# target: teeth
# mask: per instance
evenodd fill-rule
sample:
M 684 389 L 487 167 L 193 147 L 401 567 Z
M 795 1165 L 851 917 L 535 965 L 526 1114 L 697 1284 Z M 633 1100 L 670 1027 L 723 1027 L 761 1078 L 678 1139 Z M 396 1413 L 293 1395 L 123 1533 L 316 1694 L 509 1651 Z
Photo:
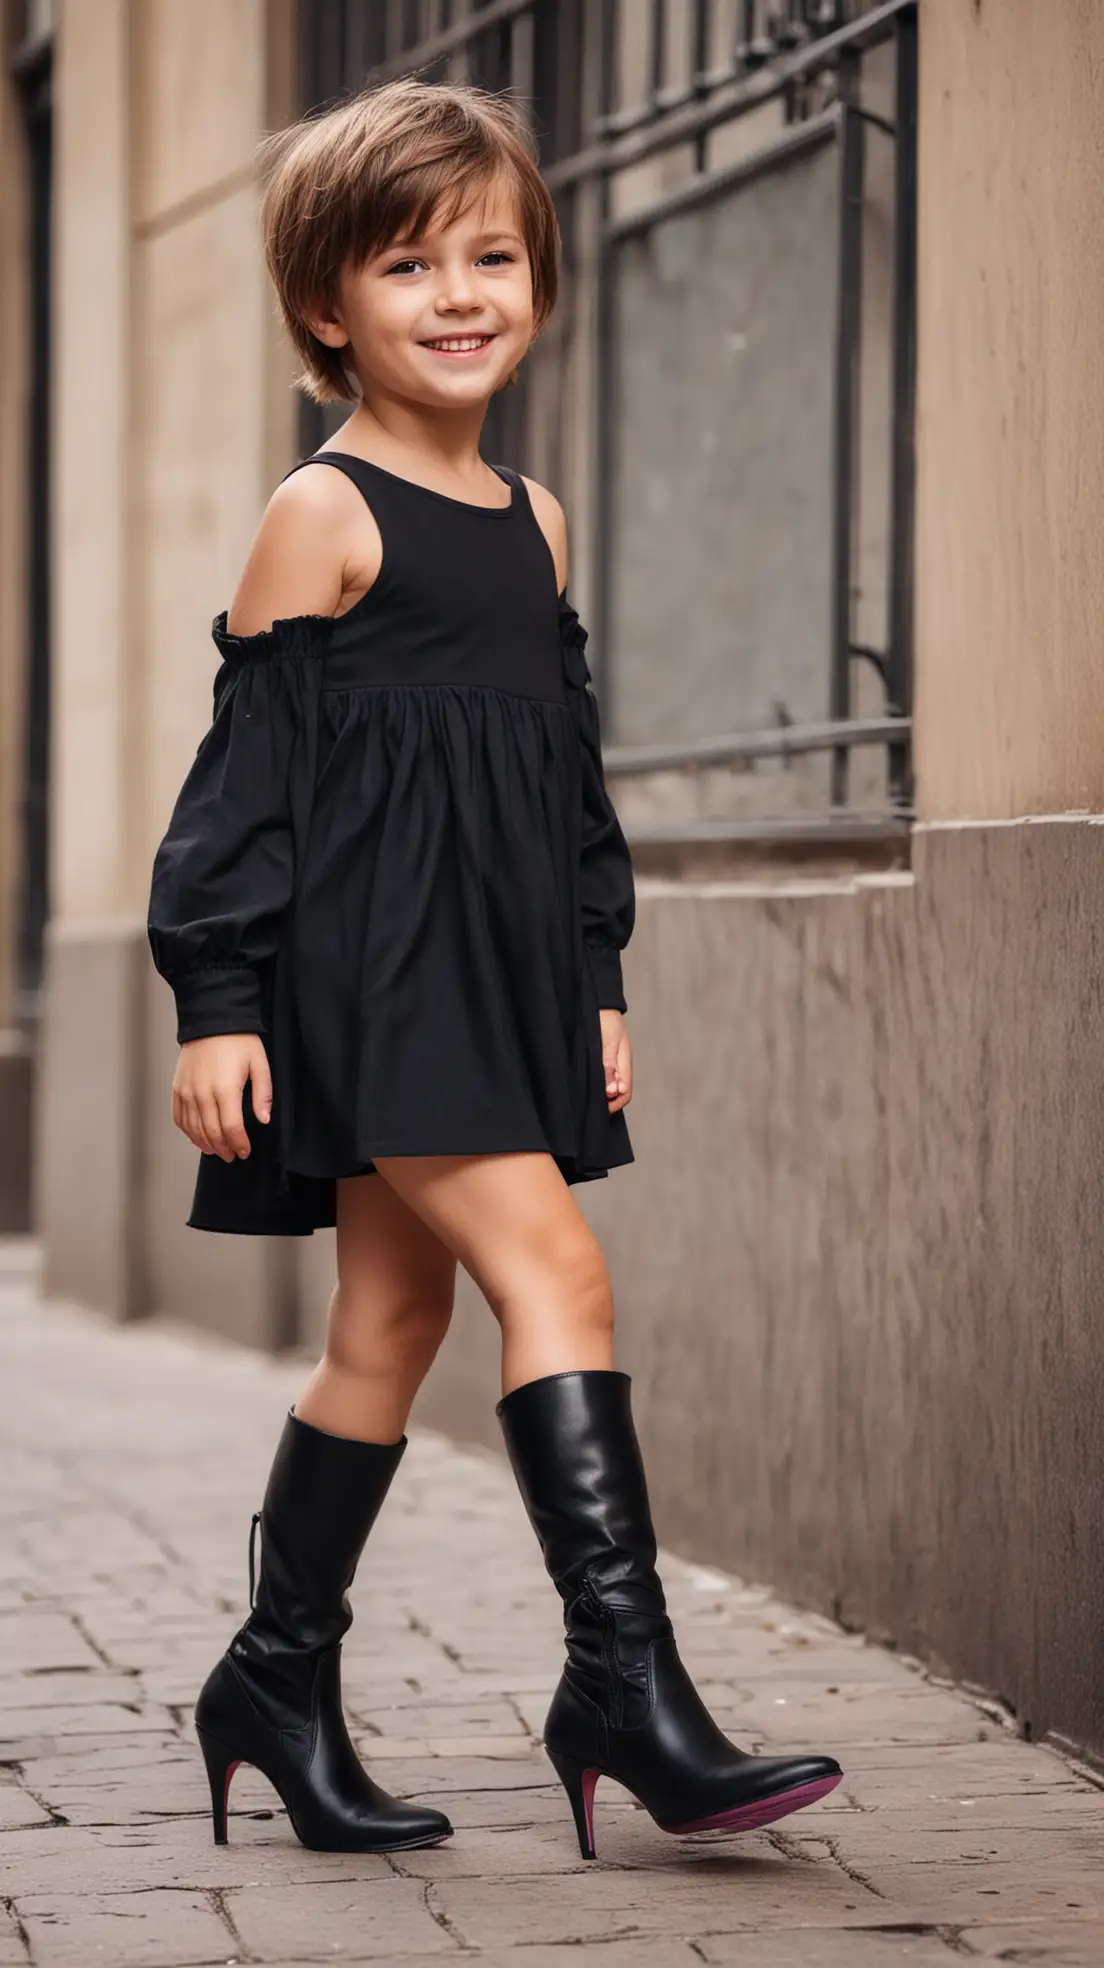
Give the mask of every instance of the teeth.
M 477 337 L 442 339 L 430 341 L 427 345 L 438 349 L 462 351 L 480 347 L 488 340 L 490 336 L 475 336 Z

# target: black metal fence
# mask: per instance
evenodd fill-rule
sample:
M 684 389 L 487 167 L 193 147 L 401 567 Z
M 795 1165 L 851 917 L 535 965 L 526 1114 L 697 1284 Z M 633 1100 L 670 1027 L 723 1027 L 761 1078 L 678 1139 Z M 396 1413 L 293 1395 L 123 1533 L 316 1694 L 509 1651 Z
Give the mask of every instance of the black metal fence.
M 556 200 L 564 246 L 562 298 L 554 320 L 524 365 L 519 385 L 492 403 L 483 448 L 550 484 L 570 511 L 574 593 L 592 629 L 591 658 L 608 734 L 618 735 L 618 706 L 645 676 L 643 657 L 618 634 L 618 591 L 634 572 L 625 557 L 633 494 L 617 455 L 624 404 L 618 302 L 626 240 L 657 237 L 679 215 L 730 197 L 821 144 L 835 156 L 835 205 L 824 358 L 831 409 L 825 468 L 824 623 L 807 660 L 819 671 L 812 716 L 773 692 L 769 713 L 675 734 L 658 712 L 650 742 L 607 744 L 607 772 L 627 782 L 660 773 L 731 767 L 745 786 L 738 811 L 704 823 L 688 814 L 636 826 L 653 837 L 836 835 L 903 830 L 910 815 L 915 278 L 916 0 L 478 0 L 299 0 L 301 106 L 310 110 L 368 82 L 407 72 L 518 92 L 531 111 L 543 171 Z M 881 179 L 889 185 L 877 243 L 888 264 L 885 307 L 876 319 L 864 302 L 870 144 L 879 145 Z M 817 757 L 825 772 L 788 813 L 773 796 L 757 810 L 755 772 Z M 853 798 L 853 759 L 873 749 L 885 762 L 876 791 L 858 811 Z M 317 410 L 304 406 L 302 449 L 313 449 L 329 426 Z M 885 380 L 885 403 L 869 424 L 872 373 Z M 878 59 L 881 91 L 867 86 L 867 65 Z M 880 623 L 877 635 L 859 631 L 862 613 Z M 770 668 L 771 649 L 756 652 L 757 669 Z M 875 525 L 871 500 L 885 508 Z

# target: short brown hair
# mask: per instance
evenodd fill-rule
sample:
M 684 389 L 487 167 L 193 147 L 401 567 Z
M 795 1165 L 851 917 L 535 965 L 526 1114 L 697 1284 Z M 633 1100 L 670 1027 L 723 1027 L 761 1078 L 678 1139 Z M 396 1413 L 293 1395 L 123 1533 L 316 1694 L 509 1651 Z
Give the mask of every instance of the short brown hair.
M 311 330 L 305 317 L 334 305 L 342 268 L 362 263 L 398 237 L 417 237 L 436 216 L 449 225 L 501 174 L 515 192 L 532 274 L 535 334 L 549 318 L 556 300 L 560 236 L 554 203 L 537 165 L 535 145 L 523 110 L 516 101 L 469 84 L 432 83 L 405 77 L 370 87 L 322 115 L 305 118 L 266 141 L 261 150 L 266 183 L 261 216 L 265 253 L 289 334 L 304 363 L 298 384 L 318 402 L 356 400 L 346 372 L 347 351 L 328 347 Z

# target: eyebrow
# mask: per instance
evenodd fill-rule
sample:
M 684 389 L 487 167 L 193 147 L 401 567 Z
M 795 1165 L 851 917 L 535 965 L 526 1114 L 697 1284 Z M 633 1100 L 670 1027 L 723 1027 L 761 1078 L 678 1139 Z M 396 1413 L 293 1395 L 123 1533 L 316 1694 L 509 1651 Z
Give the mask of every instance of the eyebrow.
M 509 239 L 518 244 L 525 244 L 522 235 L 507 227 L 485 231 L 476 235 L 477 241 L 484 242 L 501 239 Z M 413 248 L 424 244 L 424 235 L 419 237 L 404 235 L 380 250 L 381 254 L 405 248 Z

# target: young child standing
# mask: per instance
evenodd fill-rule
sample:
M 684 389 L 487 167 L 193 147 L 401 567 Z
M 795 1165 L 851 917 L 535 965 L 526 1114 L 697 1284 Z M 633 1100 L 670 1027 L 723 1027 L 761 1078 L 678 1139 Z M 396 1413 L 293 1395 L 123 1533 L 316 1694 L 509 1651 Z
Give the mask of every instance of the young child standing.
M 660 1579 L 627 1375 L 613 1368 L 613 1307 L 605 1260 L 570 1188 L 633 1161 L 624 1112 L 633 1087 L 620 959 L 635 922 L 631 859 L 603 781 L 598 718 L 579 619 L 569 602 L 563 510 L 544 488 L 478 453 L 488 402 L 513 376 L 556 301 L 558 227 L 521 112 L 478 89 L 402 79 L 285 132 L 271 147 L 263 219 L 268 262 L 310 394 L 355 405 L 339 433 L 287 476 L 269 501 L 230 611 L 217 617 L 214 713 L 154 862 L 148 929 L 155 963 L 175 991 L 180 1049 L 172 1117 L 202 1154 L 190 1223 L 215 1232 L 302 1234 L 336 1223 L 338 1268 L 325 1353 L 287 1417 L 250 1542 L 250 1614 L 201 1689 L 195 1713 L 221 1843 L 231 1774 L 245 1760 L 268 1775 L 304 1844 L 323 1850 L 385 1850 L 435 1843 L 453 1831 L 442 1813 L 383 1791 L 358 1761 L 343 1721 L 339 1663 L 356 1563 L 405 1449 L 408 1410 L 449 1326 L 458 1261 L 481 1287 L 502 1331 L 502 1397 L 496 1409 L 524 1501 L 563 1604 L 568 1659 L 545 1725 L 545 1748 L 570 1797 L 583 1856 L 593 1857 L 592 1795 L 600 1773 L 623 1782 L 667 1831 L 760 1825 L 814 1801 L 841 1779 L 831 1758 L 747 1756 L 717 1729 L 681 1665 Z M 262 1563 L 254 1592 L 253 1533 L 260 1522 Z

